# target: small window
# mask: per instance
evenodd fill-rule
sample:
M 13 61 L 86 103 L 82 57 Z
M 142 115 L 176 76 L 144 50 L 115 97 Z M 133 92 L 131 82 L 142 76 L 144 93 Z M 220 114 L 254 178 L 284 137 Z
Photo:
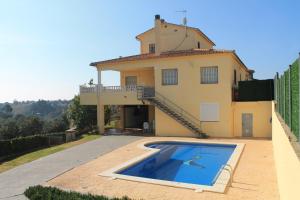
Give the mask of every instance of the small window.
M 199 50 L 201 46 L 200 47 L 200 42 L 199 43 L 198 41 L 197 46 Z
M 177 69 L 163 69 L 162 72 L 162 85 L 177 85 L 178 83 L 178 73 Z
M 149 53 L 155 53 L 155 45 L 156 44 L 153 43 L 149 44 Z
M 216 66 L 212 67 L 201 67 L 201 84 L 217 84 L 218 82 L 218 67 Z
M 237 77 L 236 71 L 235 69 L 234 72 L 234 83 L 236 86 L 237 82 L 237 78 L 236 75 Z

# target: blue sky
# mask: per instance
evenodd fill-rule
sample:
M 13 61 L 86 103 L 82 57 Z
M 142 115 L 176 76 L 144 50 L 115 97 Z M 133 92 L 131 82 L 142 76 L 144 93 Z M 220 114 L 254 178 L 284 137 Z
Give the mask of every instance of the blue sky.
M 89 66 L 89 62 L 135 54 L 139 53 L 139 43 L 134 37 L 138 34 L 153 26 L 155 14 L 160 14 L 162 18 L 173 23 L 181 23 L 183 15 L 175 11 L 182 10 L 187 10 L 188 25 L 198 27 L 216 43 L 216 48 L 225 49 L 234 49 L 247 66 L 255 70 L 255 77 L 260 79 L 273 78 L 276 71 L 281 72 L 296 59 L 300 50 L 300 28 L 299 24 L 300 14 L 300 1 L 282 0 L 265 1 L 261 0 L 216 0 L 212 1 L 192 0 L 155 0 L 149 1 L 133 0 L 123 1 L 109 0 L 105 1 L 97 0 L 21 0 L 0 0 L 0 102 L 17 100 L 58 99 L 71 99 L 78 91 L 79 85 L 87 82 L 91 77 L 96 81 L 96 69 Z M 119 85 L 118 73 L 105 72 L 102 77 L 104 85 Z

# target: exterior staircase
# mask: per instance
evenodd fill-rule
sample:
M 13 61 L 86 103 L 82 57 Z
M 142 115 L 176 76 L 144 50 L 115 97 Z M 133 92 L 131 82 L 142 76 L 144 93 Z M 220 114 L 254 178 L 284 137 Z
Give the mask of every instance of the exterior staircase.
M 152 87 L 148 87 L 138 86 L 137 89 L 137 98 L 142 101 L 147 101 L 151 104 L 155 106 L 175 120 L 190 130 L 198 136 L 202 138 L 207 138 L 207 135 L 201 131 L 201 124 L 200 120 L 195 117 L 165 97 L 159 93 Z

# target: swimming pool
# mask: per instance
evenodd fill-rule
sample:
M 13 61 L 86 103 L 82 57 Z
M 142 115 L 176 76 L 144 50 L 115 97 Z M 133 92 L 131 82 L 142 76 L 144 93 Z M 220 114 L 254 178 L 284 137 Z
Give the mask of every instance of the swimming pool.
M 237 145 L 208 144 L 173 142 L 165 142 L 163 143 L 159 143 L 146 145 L 147 147 L 159 149 L 159 152 L 136 164 L 116 173 L 120 174 L 140 177 L 163 180 L 204 185 L 213 185 L 220 170 L 226 163 Z
M 126 162 L 119 166 L 99 174 L 102 176 L 109 176 L 113 179 L 118 178 L 123 179 L 150 183 L 164 185 L 194 189 L 201 191 L 205 190 L 223 193 L 229 181 L 244 146 L 243 144 L 211 142 L 167 141 L 158 141 L 156 142 L 146 142 L 138 146 L 148 151 L 148 152 L 141 156 Z

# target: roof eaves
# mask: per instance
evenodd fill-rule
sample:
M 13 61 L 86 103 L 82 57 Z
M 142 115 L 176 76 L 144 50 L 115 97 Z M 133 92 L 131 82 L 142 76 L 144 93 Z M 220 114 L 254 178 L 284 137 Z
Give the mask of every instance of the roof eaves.
M 248 71 L 250 71 L 250 69 L 248 69 L 248 68 L 236 53 L 236 52 L 234 49 L 232 52 L 235 57 L 238 61 L 239 63 L 240 61 L 240 65 L 241 63 L 243 67 Z
M 144 35 L 144 34 L 153 30 L 155 28 L 151 28 L 139 34 L 135 37 L 136 39 L 140 40 L 140 36 Z
M 206 49 L 192 49 L 188 50 L 174 51 L 164 52 L 159 55 L 151 54 L 141 54 L 130 56 L 112 59 L 103 61 L 95 62 L 90 63 L 90 66 L 96 66 L 99 64 L 104 64 L 120 62 L 132 61 L 148 59 L 161 58 L 174 57 L 185 56 L 200 55 L 204 55 L 222 53 L 234 53 L 234 51 L 230 50 L 224 50 Z

